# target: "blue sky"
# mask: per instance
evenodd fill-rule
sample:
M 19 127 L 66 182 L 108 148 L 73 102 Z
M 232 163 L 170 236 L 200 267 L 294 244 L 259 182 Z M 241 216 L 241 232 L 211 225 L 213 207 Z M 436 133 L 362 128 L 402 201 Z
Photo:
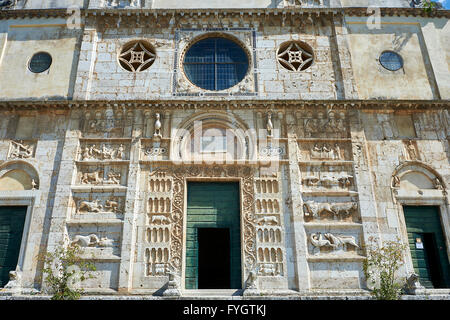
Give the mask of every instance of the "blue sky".
M 449 9 L 450 9 L 450 0 L 438 0 L 438 2 L 441 2 L 443 4 L 444 8 Z

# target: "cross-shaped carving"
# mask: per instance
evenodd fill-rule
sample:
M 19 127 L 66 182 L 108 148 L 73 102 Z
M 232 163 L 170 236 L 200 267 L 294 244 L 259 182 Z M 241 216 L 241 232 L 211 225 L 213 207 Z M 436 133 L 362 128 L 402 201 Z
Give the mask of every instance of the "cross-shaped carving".
M 131 51 L 131 56 L 129 62 L 132 63 L 143 63 L 144 61 L 144 54 L 143 50 L 142 52 Z

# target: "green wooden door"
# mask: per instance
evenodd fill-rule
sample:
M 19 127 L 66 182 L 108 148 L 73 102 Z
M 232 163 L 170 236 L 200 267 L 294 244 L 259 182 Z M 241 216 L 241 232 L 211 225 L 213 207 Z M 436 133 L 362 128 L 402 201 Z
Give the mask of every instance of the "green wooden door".
M 427 288 L 441 288 L 450 287 L 450 269 L 447 255 L 447 251 L 442 229 L 439 212 L 439 208 L 434 206 L 404 206 L 404 212 L 407 229 L 409 245 L 415 271 L 419 276 L 421 284 Z
M 240 214 L 239 187 L 239 183 L 215 183 L 189 182 L 187 196 L 187 228 L 186 251 L 186 260 L 185 279 L 186 289 L 199 289 L 198 282 L 199 259 L 198 254 L 199 253 L 198 232 L 200 228 L 224 228 L 229 230 L 229 242 L 230 280 L 229 288 L 241 289 L 241 283 Z
M 19 255 L 27 207 L 4 207 L 0 206 L 0 287 L 4 287 L 9 281 L 9 272 L 16 269 Z

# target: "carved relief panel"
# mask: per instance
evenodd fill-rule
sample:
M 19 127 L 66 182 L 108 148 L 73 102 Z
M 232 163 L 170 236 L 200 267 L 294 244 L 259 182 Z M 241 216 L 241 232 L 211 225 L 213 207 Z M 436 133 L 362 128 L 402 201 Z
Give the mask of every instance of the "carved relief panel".
M 127 186 L 127 179 L 128 165 L 80 165 L 79 163 L 75 184 L 80 185 L 88 186 L 92 185 L 97 186 Z
M 316 110 L 309 110 L 301 111 L 296 113 L 296 121 L 297 127 L 296 129 L 297 137 L 302 138 L 349 138 L 349 132 L 348 116 L 345 111 L 333 110 L 320 109 Z
M 145 276 L 156 276 L 165 275 L 170 271 L 169 262 L 172 225 L 171 215 L 172 205 L 172 178 L 163 170 L 156 170 L 148 174 L 146 190 L 148 191 L 147 195 L 145 227 L 145 270 Z
M 34 158 L 36 149 L 37 141 L 33 140 L 15 140 L 17 141 L 11 140 L 10 143 L 8 155 L 9 160 L 10 159 L 25 159 Z
M 360 256 L 361 244 L 360 236 L 354 232 L 346 230 L 335 231 L 331 232 L 325 231 L 316 231 L 310 230 L 308 237 L 308 246 L 309 254 L 313 256 L 345 256 Z
M 132 111 L 125 112 L 121 110 L 117 110 L 107 109 L 108 110 L 88 111 L 84 112 L 80 124 L 80 129 L 82 132 L 83 137 L 90 138 L 102 137 L 105 138 L 115 138 L 130 137 L 132 129 L 134 115 Z
M 284 263 L 283 222 L 283 212 L 281 186 L 278 176 L 278 171 L 271 176 L 263 175 L 255 179 L 255 215 L 257 254 L 258 263 L 257 266 L 257 274 L 260 276 L 283 276 L 285 268 Z
M 93 193 L 73 192 L 71 219 L 89 220 L 90 219 L 100 221 L 107 219 L 119 219 L 123 218 L 125 203 L 125 193 L 115 193 L 111 192 L 101 193 Z
M 320 165 L 310 164 L 301 164 L 302 179 L 303 189 L 306 191 L 321 191 L 325 192 L 330 191 L 355 191 L 354 176 L 352 170 L 352 165 L 332 165 L 324 164 Z
M 311 142 L 313 141 L 306 141 L 302 140 L 304 141 L 299 141 L 299 161 L 351 161 L 352 159 L 351 144 L 346 141 L 337 140 L 319 141 Z
M 306 223 L 311 222 L 337 222 L 360 223 L 359 207 L 359 203 L 356 198 L 348 197 L 303 197 L 303 209 L 305 221 Z
M 78 161 L 114 161 L 129 160 L 130 147 L 129 146 L 128 141 L 120 141 L 111 140 L 107 141 L 97 140 L 82 140 L 80 143 L 80 147 L 78 157 Z
M 73 246 L 76 245 L 82 247 L 82 255 L 84 259 L 101 260 L 115 260 L 120 259 L 121 231 L 121 225 L 114 226 L 104 225 L 97 226 L 91 225 L 68 225 L 68 235 L 69 244 Z

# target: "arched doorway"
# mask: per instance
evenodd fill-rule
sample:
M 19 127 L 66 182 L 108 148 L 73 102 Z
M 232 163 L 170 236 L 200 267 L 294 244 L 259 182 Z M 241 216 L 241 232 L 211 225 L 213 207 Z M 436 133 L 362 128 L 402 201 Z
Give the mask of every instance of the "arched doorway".
M 409 244 L 410 270 L 419 276 L 420 283 L 426 288 L 450 288 L 450 268 L 448 256 L 449 252 L 448 247 L 448 210 L 445 199 L 445 187 L 441 177 L 430 167 L 418 161 L 409 161 L 397 167 L 392 179 L 392 188 L 401 213 L 400 220 L 404 224 L 403 233 L 403 240 Z

